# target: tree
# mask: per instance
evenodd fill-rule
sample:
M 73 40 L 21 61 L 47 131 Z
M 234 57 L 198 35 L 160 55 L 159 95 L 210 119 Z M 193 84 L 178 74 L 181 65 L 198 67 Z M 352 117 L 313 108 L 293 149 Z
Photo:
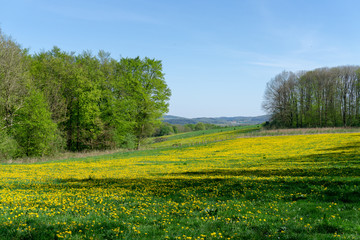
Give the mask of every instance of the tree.
M 76 150 L 74 142 L 75 134 L 73 124 L 74 118 L 71 111 L 73 107 L 75 98 L 74 93 L 76 88 L 77 70 L 75 66 L 75 57 L 73 53 L 69 54 L 60 50 L 58 47 L 54 47 L 51 51 L 43 52 L 32 57 L 30 71 L 35 87 L 43 93 L 51 112 L 51 117 L 56 124 L 66 142 L 66 146 L 68 150 Z
M 88 52 L 82 52 L 84 53 L 76 57 L 76 77 L 74 83 L 75 87 L 72 93 L 73 100 L 71 106 L 67 107 L 72 117 L 72 123 L 70 129 L 75 133 L 72 144 L 72 148 L 77 150 L 77 151 L 85 149 L 96 149 L 99 144 L 99 136 L 102 134 L 103 124 L 100 117 L 101 114 L 99 105 L 101 97 L 100 83 L 103 76 L 100 70 L 100 62 Z
M 144 138 L 150 136 L 158 125 L 163 114 L 168 111 L 168 101 L 171 94 L 165 82 L 161 61 L 147 58 L 126 58 L 119 61 L 110 58 L 110 54 L 102 51 L 95 57 L 89 51 L 77 55 L 73 52 L 67 53 L 55 46 L 51 51 L 43 52 L 31 56 L 16 43 L 0 32 L 0 155 L 9 157 L 14 155 L 12 150 L 14 146 L 19 155 L 33 156 L 49 154 L 52 149 L 62 146 L 62 138 L 66 143 L 66 150 L 79 151 L 89 149 L 99 149 L 119 147 L 138 148 Z M 10 151 L 3 151 L 6 147 Z M 173 127 L 168 129 L 174 131 Z
M 265 111 L 271 113 L 273 119 L 277 125 L 282 126 L 290 126 L 293 124 L 294 116 L 298 114 L 291 110 L 296 109 L 297 112 L 297 107 L 295 87 L 296 83 L 296 77 L 295 73 L 283 71 L 282 73 L 277 75 L 267 84 L 264 97 L 264 101 L 262 106 Z
M 51 113 L 48 108 L 46 101 L 42 93 L 38 90 L 32 89 L 29 94 L 24 100 L 24 106 L 19 110 L 17 115 L 14 120 L 14 125 L 12 129 L 13 135 L 19 146 L 19 151 L 20 155 L 31 156 L 43 156 L 51 153 L 54 149 L 57 138 L 56 124 L 51 120 Z
M 360 66 L 343 66 L 332 68 L 321 68 L 306 72 L 305 71 L 294 74 L 286 72 L 279 74 L 267 84 L 263 105 L 263 108 L 272 115 L 272 125 L 276 125 L 282 127 L 295 127 L 358 126 L 360 123 L 360 81 L 358 72 Z
M 14 116 L 15 117 L 18 110 L 22 107 L 23 101 L 23 96 L 26 95 L 26 86 L 29 79 L 26 66 L 26 51 L 21 50 L 20 46 L 10 38 L 3 34 L 0 29 L 0 119 L 3 123 L 2 129 L 9 128 L 13 125 Z
M 117 67 L 118 74 L 118 78 L 114 86 L 113 91 L 115 95 L 116 115 L 115 117 L 116 121 L 117 136 L 125 136 L 130 133 L 136 138 L 136 148 L 139 148 L 142 140 L 153 133 L 155 126 L 159 125 L 161 116 L 168 111 L 168 101 L 171 93 L 164 80 L 164 75 L 162 72 L 162 66 L 161 61 L 147 58 L 142 60 L 138 57 L 133 59 L 129 58 L 122 59 Z
M 4 128 L 4 124 L 0 121 L 0 159 L 7 159 L 16 157 L 18 146 L 18 145 L 15 139 L 10 135 L 8 133 L 7 129 Z
M 195 130 L 198 131 L 205 130 L 206 128 L 204 123 L 200 122 L 198 122 L 195 126 Z
M 102 134 L 103 126 L 101 118 L 100 101 L 102 93 L 100 85 L 103 80 L 103 74 L 100 68 L 100 62 L 96 57 L 92 56 L 90 52 L 84 52 L 77 56 L 73 53 L 65 53 L 55 46 L 51 51 L 42 53 L 34 56 L 32 62 L 31 73 L 36 85 L 45 95 L 52 114 L 52 118 L 58 125 L 66 139 L 67 145 L 67 149 L 73 151 L 80 151 L 86 149 L 102 148 L 103 144 L 99 142 Z
M 54 47 L 51 51 L 38 53 L 32 56 L 30 63 L 30 73 L 36 88 L 42 91 L 52 114 L 53 121 L 63 130 L 63 125 L 67 119 L 67 102 L 68 90 L 65 86 L 69 86 L 74 76 L 73 64 L 74 60 L 73 56 L 67 54 L 61 51 L 58 47 Z
M 158 137 L 168 135 L 174 134 L 175 133 L 174 130 L 174 126 L 166 122 L 164 122 L 160 124 L 156 129 L 153 135 L 153 136 Z

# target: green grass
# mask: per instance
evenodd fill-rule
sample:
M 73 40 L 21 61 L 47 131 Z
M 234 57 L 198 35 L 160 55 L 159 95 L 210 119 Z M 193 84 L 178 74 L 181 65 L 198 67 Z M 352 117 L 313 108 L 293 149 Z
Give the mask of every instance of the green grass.
M 261 125 L 251 125 L 247 126 L 243 126 L 229 127 L 217 129 L 213 129 L 201 131 L 197 131 L 184 133 L 176 134 L 159 138 L 154 138 L 153 141 L 154 143 L 147 146 L 147 147 L 154 148 L 182 147 L 207 144 L 212 142 L 216 142 L 228 140 L 237 138 L 242 136 L 246 136 L 248 134 L 255 133 L 261 130 Z
M 211 134 L 223 132 L 234 131 L 240 130 L 241 131 L 247 130 L 249 131 L 253 131 L 254 129 L 258 130 L 260 129 L 260 125 L 251 125 L 247 126 L 240 126 L 228 127 L 224 127 L 216 129 L 212 129 L 199 131 L 195 131 L 177 134 L 160 137 L 165 139 L 168 141 L 182 139 L 190 138 L 198 136 L 206 135 Z

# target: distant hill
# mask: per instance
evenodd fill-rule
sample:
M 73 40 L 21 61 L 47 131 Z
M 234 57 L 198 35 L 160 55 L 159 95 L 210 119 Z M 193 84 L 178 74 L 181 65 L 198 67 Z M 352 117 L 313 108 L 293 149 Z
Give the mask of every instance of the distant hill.
M 259 124 L 268 121 L 270 117 L 269 115 L 258 116 L 254 117 L 227 117 L 205 118 L 207 117 L 199 118 L 187 118 L 170 115 L 165 115 L 163 121 L 172 124 L 178 124 L 182 125 L 189 124 L 195 124 L 199 122 L 214 124 L 219 125 L 235 126 L 236 125 L 248 125 Z

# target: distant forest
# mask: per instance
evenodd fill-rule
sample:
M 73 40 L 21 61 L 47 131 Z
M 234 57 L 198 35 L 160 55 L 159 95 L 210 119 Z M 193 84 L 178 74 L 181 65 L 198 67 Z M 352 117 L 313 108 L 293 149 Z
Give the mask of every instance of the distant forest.
M 288 127 L 292 128 L 297 127 L 343 127 L 360 126 L 360 66 L 340 66 L 331 68 L 321 68 L 310 71 L 302 71 L 295 73 L 285 71 L 277 75 L 267 84 L 264 98 L 263 107 L 271 116 L 271 120 L 270 125 L 276 127 Z
M 80 151 L 91 149 L 104 149 L 121 147 L 126 148 L 139 148 L 142 140 L 155 132 L 155 127 L 161 123 L 160 119 L 168 110 L 168 102 L 171 92 L 165 81 L 161 61 L 148 58 L 124 58 L 117 60 L 111 58 L 109 53 L 101 51 L 95 56 L 86 51 L 80 54 L 65 52 L 56 47 L 49 51 L 45 51 L 31 55 L 11 38 L 0 32 L 0 159 L 28 156 L 40 156 L 54 153 L 61 150 Z

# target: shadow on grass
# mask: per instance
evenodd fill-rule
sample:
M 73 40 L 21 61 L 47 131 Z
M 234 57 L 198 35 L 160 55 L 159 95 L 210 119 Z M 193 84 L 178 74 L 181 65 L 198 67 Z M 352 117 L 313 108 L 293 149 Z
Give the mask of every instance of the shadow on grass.
M 247 180 L 232 178 L 211 178 L 197 179 L 162 178 L 152 179 L 141 178 L 131 179 L 119 179 L 111 178 L 99 179 L 90 178 L 86 179 L 65 179 L 57 180 L 55 184 L 51 184 L 47 187 L 54 188 L 85 189 L 102 188 L 110 190 L 121 189 L 129 190 L 129 195 L 133 194 L 135 195 L 140 192 L 148 196 L 155 197 L 159 197 L 181 202 L 188 198 L 199 197 L 204 197 L 215 200 L 220 199 L 224 200 L 229 199 L 239 199 L 261 201 L 276 201 L 280 199 L 287 201 L 294 201 L 301 200 L 333 202 L 340 201 L 346 203 L 356 203 L 360 198 L 360 193 L 359 189 L 360 183 L 360 179 L 356 178 L 352 180 L 333 180 L 329 181 L 321 178 L 288 179 L 255 179 L 257 178 Z
M 229 176 L 266 177 L 310 177 L 314 176 L 319 177 L 323 176 L 330 177 L 338 177 L 345 176 L 343 177 L 352 176 L 360 176 L 360 169 L 356 168 L 336 167 L 326 167 L 328 168 L 305 169 L 297 168 L 299 169 L 280 169 L 258 170 L 231 169 L 217 169 L 206 171 L 201 171 L 174 173 L 173 175 L 198 176 Z
M 344 151 L 359 150 L 360 148 L 360 142 L 351 142 L 353 143 L 346 144 L 342 146 L 331 148 L 324 149 L 324 150 L 329 151 Z M 322 149 L 321 151 L 323 151 Z M 359 136 L 360 138 L 360 135 Z

